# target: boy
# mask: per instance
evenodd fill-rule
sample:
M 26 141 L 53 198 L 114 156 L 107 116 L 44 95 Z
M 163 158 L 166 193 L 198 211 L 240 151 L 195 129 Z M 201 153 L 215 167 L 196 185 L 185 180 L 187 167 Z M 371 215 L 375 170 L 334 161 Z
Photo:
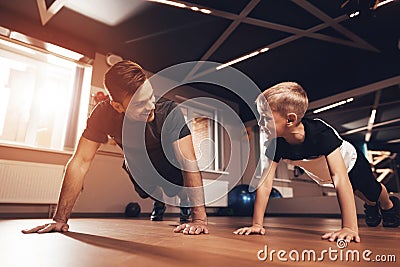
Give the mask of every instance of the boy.
M 400 225 L 400 218 L 399 199 L 393 196 L 389 196 L 385 186 L 377 182 L 371 170 L 369 163 L 362 153 L 348 142 L 342 139 L 333 128 L 321 120 L 315 120 L 303 118 L 308 106 L 308 99 L 306 93 L 299 84 L 292 82 L 283 82 L 271 87 L 258 96 L 256 101 L 258 110 L 260 114 L 259 126 L 268 135 L 275 131 L 276 135 L 269 144 L 266 150 L 267 161 L 269 166 L 264 169 L 256 195 L 252 226 L 238 229 L 233 233 L 247 235 L 252 233 L 265 234 L 263 226 L 263 219 L 278 162 L 282 159 L 290 160 L 300 166 L 302 161 L 306 162 L 318 158 L 325 157 L 329 172 L 329 179 L 336 189 L 338 199 L 342 214 L 342 230 L 324 234 L 321 238 L 330 240 L 343 239 L 350 241 L 360 242 L 358 230 L 356 210 L 353 193 L 365 201 L 366 224 L 375 228 L 383 220 L 383 227 L 396 227 Z M 318 173 L 318 169 L 314 171 L 309 163 L 307 173 Z M 321 177 L 319 182 L 328 182 Z

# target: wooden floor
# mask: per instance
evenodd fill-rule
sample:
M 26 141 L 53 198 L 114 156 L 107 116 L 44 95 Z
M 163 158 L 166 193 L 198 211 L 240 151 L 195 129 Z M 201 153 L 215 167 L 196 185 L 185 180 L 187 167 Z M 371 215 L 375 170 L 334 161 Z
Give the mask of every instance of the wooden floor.
M 342 250 L 337 247 L 336 243 L 320 240 L 321 233 L 339 228 L 340 219 L 312 218 L 291 218 L 275 217 L 266 219 L 267 235 L 236 236 L 232 232 L 238 227 L 248 225 L 252 218 L 218 217 L 209 217 L 210 235 L 190 236 L 173 233 L 173 229 L 177 224 L 176 218 L 167 218 L 162 222 L 151 222 L 147 218 L 129 219 L 70 219 L 70 232 L 64 234 L 56 233 L 23 235 L 20 230 L 48 222 L 48 220 L 0 220 L 0 267 L 19 266 L 61 267 L 68 266 L 74 267 L 85 266 L 153 266 L 157 267 L 172 266 L 201 266 L 205 267 L 222 266 L 322 266 L 399 266 L 400 256 L 400 228 L 390 229 L 381 227 L 369 228 L 360 219 L 360 233 L 362 242 L 358 244 L 352 243 L 346 248 Z M 267 246 L 269 256 L 272 250 L 284 250 L 287 254 L 281 254 L 282 258 L 287 258 L 286 262 L 278 259 L 277 253 L 273 253 L 271 258 L 261 262 L 256 254 Z M 359 250 L 360 261 L 352 260 L 346 262 L 345 252 L 350 250 Z M 302 261 L 301 256 L 305 250 L 314 250 L 316 254 L 316 261 L 308 261 L 307 253 Z M 382 259 L 392 260 L 390 255 L 394 255 L 397 262 L 379 262 L 373 261 L 376 255 L 380 255 Z M 362 259 L 362 252 L 369 249 L 373 253 L 368 256 L 372 262 L 367 262 Z M 323 250 L 336 250 L 330 259 L 328 253 L 322 254 L 324 258 L 318 261 Z M 299 262 L 292 261 L 296 256 L 294 250 L 299 252 Z M 344 260 L 333 260 L 336 254 L 339 258 L 341 252 Z

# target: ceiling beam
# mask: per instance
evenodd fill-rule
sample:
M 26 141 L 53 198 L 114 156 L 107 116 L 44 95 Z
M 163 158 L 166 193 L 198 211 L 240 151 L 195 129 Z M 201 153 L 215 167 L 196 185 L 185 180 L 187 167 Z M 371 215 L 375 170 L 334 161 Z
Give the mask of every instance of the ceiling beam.
M 374 47 L 370 44 L 358 36 L 341 25 L 335 21 L 329 16 L 313 5 L 307 1 L 299 0 L 293 0 L 294 3 L 306 10 L 319 19 L 323 21 L 332 28 L 350 39 L 354 42 L 360 44 L 364 49 L 376 52 L 380 51 Z
M 261 0 L 252 0 L 241 12 L 233 21 L 228 27 L 219 37 L 200 59 L 200 61 L 205 61 L 209 59 L 212 55 L 224 42 L 231 34 L 240 24 L 243 19 L 256 7 Z M 190 79 L 195 72 L 201 67 L 202 63 L 198 62 L 185 78 L 185 80 L 186 80 Z
M 360 40 L 357 42 L 350 40 L 342 39 L 318 33 L 315 32 L 331 26 L 325 22 L 321 24 L 306 30 L 301 29 L 267 21 L 249 17 L 241 18 L 241 23 L 244 23 L 264 28 L 280 31 L 297 35 L 301 37 L 307 37 L 319 40 L 336 43 L 348 46 L 362 49 L 371 51 L 378 51 L 369 45 L 365 45 L 363 40 L 354 34 L 351 36 L 356 40 Z M 208 15 L 210 15 L 230 20 L 240 20 L 239 15 L 220 10 L 212 9 L 212 12 Z M 346 15 L 342 15 L 334 19 L 330 17 L 330 23 L 335 25 L 350 18 Z M 179 2 L 190 6 L 194 4 L 183 1 Z M 210 9 L 209 7 L 203 6 L 198 6 L 199 8 Z M 344 28 L 343 29 L 348 32 L 345 34 L 352 34 Z M 286 44 L 290 39 L 288 39 L 282 44 Z M 300 37 L 296 37 L 294 40 L 298 39 Z
M 317 31 L 325 28 L 328 27 L 325 23 L 323 23 L 306 30 L 298 30 L 301 32 L 298 34 L 292 35 L 288 37 L 270 44 L 262 46 L 261 48 L 269 47 L 270 49 L 279 47 L 280 46 L 294 41 L 301 38 L 301 37 L 308 36 L 308 34 L 314 31 Z M 207 69 L 195 75 L 194 77 L 200 77 L 208 74 L 215 71 L 215 69 Z M 334 19 L 339 22 L 347 19 L 348 17 L 343 15 L 343 16 L 338 17 Z M 327 38 L 332 42 L 333 39 L 338 39 L 333 37 L 325 36 Z M 355 43 L 351 43 L 350 46 L 360 46 Z M 339 39 L 341 40 L 336 42 L 351 42 Z M 258 51 L 260 48 L 259 49 L 258 49 L 252 52 Z M 322 33 L 321 36 L 323 36 Z
M 400 84 L 400 75 L 396 76 L 370 84 L 338 94 L 329 97 L 314 101 L 309 104 L 309 110 L 315 109 L 324 106 L 341 101 L 342 100 L 363 95 L 377 91 L 384 88 L 392 86 L 396 86 Z
M 356 129 L 350 130 L 339 134 L 342 136 L 348 135 L 360 132 L 367 130 L 368 126 L 363 126 L 365 127 L 360 127 Z M 395 123 L 400 122 L 400 118 L 396 118 L 398 119 L 394 119 L 378 123 L 374 124 L 373 127 L 374 128 L 375 128 L 391 124 Z
M 46 1 L 44 0 L 36 0 L 40 16 L 41 20 L 42 26 L 45 26 L 52 17 L 58 13 L 65 4 L 68 1 L 66 0 L 55 0 L 47 10 Z
M 269 22 L 258 19 L 250 18 L 246 17 L 242 22 L 256 26 L 266 28 L 280 31 L 295 34 L 284 39 L 275 42 L 273 47 L 270 48 L 275 48 L 281 45 L 285 44 L 303 37 L 308 37 L 314 39 L 335 43 L 357 48 L 364 49 L 366 47 L 357 43 L 352 41 L 330 36 L 318 33 L 317 32 L 330 26 L 325 23 L 320 24 L 305 30 L 283 25 Z M 348 19 L 349 18 L 346 14 L 333 19 L 335 22 L 339 23 Z

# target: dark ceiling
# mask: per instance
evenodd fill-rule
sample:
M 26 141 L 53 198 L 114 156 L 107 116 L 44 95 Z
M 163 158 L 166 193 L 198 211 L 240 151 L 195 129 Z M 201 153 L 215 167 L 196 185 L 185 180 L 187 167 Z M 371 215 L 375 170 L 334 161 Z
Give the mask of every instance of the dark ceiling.
M 320 115 L 344 133 L 349 130 L 344 125 L 355 127 L 365 126 L 370 115 L 375 93 L 381 89 L 382 95 L 379 100 L 396 103 L 383 105 L 384 115 L 378 110 L 377 121 L 400 118 L 399 102 L 400 96 L 400 2 L 395 1 L 379 7 L 373 12 L 370 8 L 376 1 L 364 0 L 350 0 L 345 7 L 340 7 L 346 0 L 313 0 L 309 1 L 295 0 L 196 0 L 176 1 L 186 6 L 182 8 L 150 1 L 138 0 L 89 1 L 69 0 L 43 27 L 37 4 L 43 2 L 49 7 L 60 0 L 0 0 L 0 25 L 36 37 L 58 44 L 93 57 L 95 52 L 106 54 L 110 52 L 135 61 L 151 72 L 157 72 L 172 65 L 189 61 L 206 60 L 224 63 L 269 46 L 270 50 L 232 66 L 249 76 L 262 90 L 281 81 L 297 81 L 305 88 L 312 102 L 393 78 L 363 97 L 363 92 L 357 94 L 357 98 L 345 108 L 354 108 L 354 112 L 340 113 L 341 108 Z M 223 88 L 202 84 L 196 84 L 197 88 L 241 104 L 241 117 L 245 122 L 253 118 L 249 110 L 238 97 Z M 390 130 L 373 134 L 371 140 L 381 143 L 400 138 L 400 123 L 386 125 Z M 348 137 L 362 140 L 366 132 L 360 131 Z M 210 15 L 189 8 L 195 7 L 211 10 Z M 347 15 L 359 10 L 360 14 L 352 18 Z M 399 142 L 389 146 L 398 149 Z

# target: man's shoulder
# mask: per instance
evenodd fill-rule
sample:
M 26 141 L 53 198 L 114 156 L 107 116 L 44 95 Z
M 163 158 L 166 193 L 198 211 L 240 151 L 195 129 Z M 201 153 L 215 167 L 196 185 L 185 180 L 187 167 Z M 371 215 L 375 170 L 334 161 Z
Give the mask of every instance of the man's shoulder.
M 97 104 L 94 108 L 92 112 L 109 112 L 114 110 L 115 111 L 112 106 L 111 107 L 110 101 L 106 100 L 107 101 L 102 101 Z
M 160 113 L 164 113 L 164 112 L 168 113 L 177 106 L 176 102 L 173 101 L 163 97 L 161 97 L 157 99 L 155 104 L 156 108 L 156 112 Z
M 101 101 L 103 102 L 99 102 L 93 109 L 90 114 L 89 119 L 94 119 L 98 118 L 104 121 L 108 118 L 115 118 L 115 117 L 120 115 L 112 106 L 110 103 L 110 101 Z

